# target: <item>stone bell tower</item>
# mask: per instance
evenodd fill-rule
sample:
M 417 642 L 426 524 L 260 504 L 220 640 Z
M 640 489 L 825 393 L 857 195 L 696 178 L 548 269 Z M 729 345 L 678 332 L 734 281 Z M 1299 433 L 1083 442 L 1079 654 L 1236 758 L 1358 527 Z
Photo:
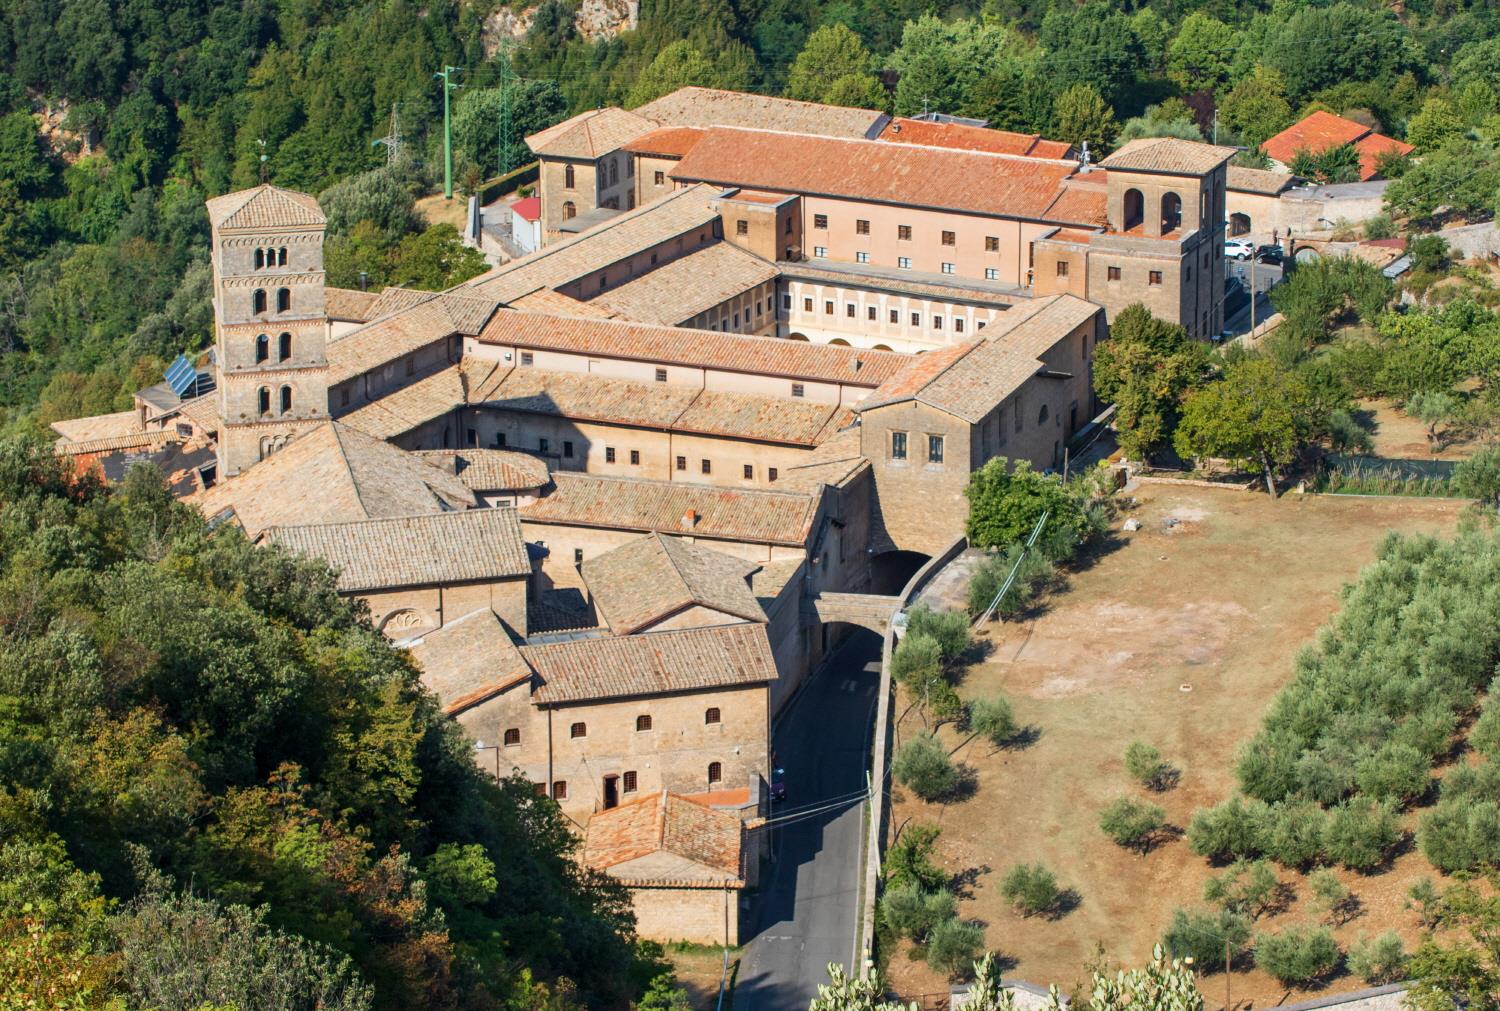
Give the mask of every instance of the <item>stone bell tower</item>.
M 207 201 L 211 225 L 216 333 L 216 377 L 219 402 L 218 476 L 230 478 L 272 453 L 303 432 L 328 418 L 326 341 L 328 330 L 324 301 L 323 240 L 326 220 L 314 197 L 264 184 Z

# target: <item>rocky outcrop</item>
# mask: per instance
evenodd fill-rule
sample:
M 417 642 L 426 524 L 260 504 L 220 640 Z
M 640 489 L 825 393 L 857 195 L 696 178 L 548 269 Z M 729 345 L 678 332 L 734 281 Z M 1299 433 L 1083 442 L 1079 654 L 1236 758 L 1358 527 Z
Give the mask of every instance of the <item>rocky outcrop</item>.
M 639 0 L 578 0 L 574 22 L 579 34 L 590 41 L 613 37 L 623 31 L 636 28 L 638 19 Z M 534 20 L 539 4 L 532 4 L 518 10 L 505 6 L 492 13 L 485 22 L 482 39 L 486 57 L 493 57 L 507 38 L 518 41 L 524 36 Z

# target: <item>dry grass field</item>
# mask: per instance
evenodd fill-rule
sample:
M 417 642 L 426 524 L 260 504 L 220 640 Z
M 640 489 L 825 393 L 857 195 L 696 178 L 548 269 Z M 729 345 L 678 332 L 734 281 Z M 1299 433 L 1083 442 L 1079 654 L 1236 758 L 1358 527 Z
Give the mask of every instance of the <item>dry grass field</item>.
M 1374 455 L 1388 459 L 1442 460 L 1453 461 L 1467 459 L 1480 447 L 1480 441 L 1473 439 L 1454 439 L 1445 442 L 1441 450 L 1434 454 L 1424 424 L 1400 411 L 1388 400 L 1361 400 L 1357 408 L 1371 422 L 1371 435 L 1374 446 Z
M 1178 786 L 1152 798 L 1181 829 L 1195 811 L 1232 793 L 1234 751 L 1257 730 L 1263 710 L 1291 674 L 1292 658 L 1337 608 L 1341 586 L 1355 577 L 1387 530 L 1445 532 L 1455 527 L 1461 503 L 1426 500 L 1289 495 L 1276 502 L 1261 494 L 1152 484 L 1135 493 L 1140 531 L 1123 534 L 1025 622 L 993 625 L 984 637 L 991 653 L 969 669 L 958 689 L 965 698 L 1003 691 L 1021 724 L 1035 728 L 1035 742 L 1016 750 L 971 743 L 956 755 L 978 781 L 972 797 L 946 805 L 927 805 L 897 788 L 894 826 L 913 820 L 940 824 L 939 854 L 946 868 L 970 881 L 959 915 L 985 923 L 988 946 L 1010 960 L 1006 975 L 1072 990 L 1100 945 L 1111 964 L 1142 964 L 1178 906 L 1197 906 L 1211 868 L 1176 837 L 1144 856 L 1116 847 L 1097 827 L 1097 812 L 1118 795 L 1147 796 L 1124 772 L 1122 754 L 1132 739 L 1146 740 L 1181 771 Z M 1413 940 L 1416 921 L 1403 907 L 1406 886 L 1431 870 L 1421 855 L 1408 850 L 1385 872 L 1371 876 L 1343 875 L 1365 912 L 1337 931 L 1341 944 L 1394 927 Z M 1018 862 L 1042 862 L 1079 897 L 1078 905 L 1057 919 L 1023 918 L 1004 903 L 998 886 L 1005 871 Z M 896 991 L 908 995 L 942 992 L 948 981 L 897 950 L 888 968 Z M 1266 973 L 1251 971 L 1233 974 L 1234 1004 L 1274 1005 L 1287 995 Z M 1257 929 L 1312 919 L 1302 875 L 1280 872 L 1298 895 L 1289 910 L 1258 922 Z M 1223 1001 L 1224 976 L 1216 973 L 1202 984 L 1211 1003 Z M 950 728 L 943 729 L 951 748 L 962 739 Z M 919 726 L 910 715 L 900 730 L 908 734 Z M 1331 984 L 1337 989 L 1364 985 L 1347 979 Z

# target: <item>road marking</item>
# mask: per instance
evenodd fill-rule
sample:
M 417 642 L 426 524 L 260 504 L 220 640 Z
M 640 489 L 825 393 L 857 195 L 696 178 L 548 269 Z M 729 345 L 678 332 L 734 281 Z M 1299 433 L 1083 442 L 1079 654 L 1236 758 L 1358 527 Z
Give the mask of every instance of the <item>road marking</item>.
M 849 693 L 854 692 L 856 686 L 854 681 L 851 679 L 845 679 L 842 684 L 842 690 Z

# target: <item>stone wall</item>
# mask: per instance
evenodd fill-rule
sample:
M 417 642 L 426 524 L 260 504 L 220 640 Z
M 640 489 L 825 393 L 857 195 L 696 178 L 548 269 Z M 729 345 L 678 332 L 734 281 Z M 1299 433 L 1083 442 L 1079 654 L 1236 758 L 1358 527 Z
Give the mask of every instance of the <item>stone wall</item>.
M 630 888 L 630 894 L 637 921 L 637 932 L 641 937 L 662 942 L 683 941 L 704 945 L 738 947 L 740 939 L 739 891 L 734 889 L 657 887 L 653 888 Z

